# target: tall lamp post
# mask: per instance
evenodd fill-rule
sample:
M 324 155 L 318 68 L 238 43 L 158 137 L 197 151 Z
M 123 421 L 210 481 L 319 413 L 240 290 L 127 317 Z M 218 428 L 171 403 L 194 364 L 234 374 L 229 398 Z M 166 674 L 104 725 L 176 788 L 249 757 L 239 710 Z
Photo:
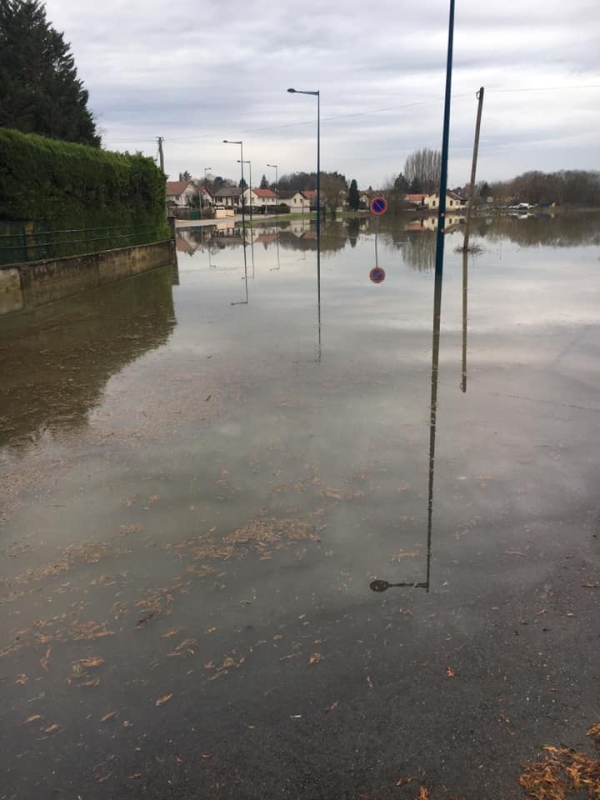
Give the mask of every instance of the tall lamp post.
M 208 171 L 212 169 L 212 167 L 205 167 L 204 170 L 204 177 L 205 183 L 206 185 L 207 175 Z
M 251 161 L 246 159 L 243 163 L 247 164 L 249 168 L 249 176 L 250 210 L 250 217 L 251 223 L 253 219 L 252 198 L 252 186 L 251 165 Z M 239 159 L 237 163 L 242 163 Z
M 244 263 L 245 273 L 247 277 L 246 243 L 245 216 L 244 182 L 244 170 L 243 147 L 243 141 L 223 140 L 223 143 L 235 144 L 240 146 L 240 160 L 238 160 L 241 166 L 241 190 L 242 192 L 241 197 L 242 217 L 243 239 L 243 245 Z
M 274 168 L 276 172 L 276 188 L 275 192 L 277 201 L 278 203 L 278 165 L 269 164 L 265 165 L 270 168 Z
M 312 91 L 297 90 L 294 88 L 290 88 L 286 91 L 290 93 L 295 93 L 313 96 L 317 97 L 317 236 L 318 242 L 320 242 L 321 222 L 321 207 L 320 184 L 320 90 Z M 318 263 L 319 275 L 320 278 L 320 263 Z

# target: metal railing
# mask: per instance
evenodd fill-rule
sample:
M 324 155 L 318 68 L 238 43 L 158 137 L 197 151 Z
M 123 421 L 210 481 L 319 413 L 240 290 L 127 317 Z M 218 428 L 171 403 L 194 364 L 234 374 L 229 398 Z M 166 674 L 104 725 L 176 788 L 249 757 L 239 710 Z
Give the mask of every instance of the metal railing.
M 0 234 L 0 266 L 50 259 L 82 255 L 130 246 L 145 244 L 157 240 L 155 225 L 55 230 L 36 230 L 27 222 L 19 232 Z

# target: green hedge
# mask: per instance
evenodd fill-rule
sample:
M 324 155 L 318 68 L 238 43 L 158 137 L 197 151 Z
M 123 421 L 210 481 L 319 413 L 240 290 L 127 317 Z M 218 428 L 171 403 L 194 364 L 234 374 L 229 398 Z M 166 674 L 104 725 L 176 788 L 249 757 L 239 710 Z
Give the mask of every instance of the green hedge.
M 0 128 L 0 222 L 33 221 L 36 229 L 79 229 L 118 226 L 147 226 L 149 233 L 148 241 L 170 238 L 165 218 L 165 177 L 152 159 L 139 155 L 119 154 L 86 146 Z

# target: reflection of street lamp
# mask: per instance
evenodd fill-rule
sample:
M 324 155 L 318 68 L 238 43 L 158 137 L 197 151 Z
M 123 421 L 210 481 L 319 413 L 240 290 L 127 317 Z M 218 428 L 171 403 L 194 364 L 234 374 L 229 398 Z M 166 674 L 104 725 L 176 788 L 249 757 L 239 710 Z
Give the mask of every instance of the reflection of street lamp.
M 278 165 L 268 164 L 267 163 L 267 167 L 274 168 L 276 172 L 276 183 L 275 192 L 276 196 L 275 217 L 276 236 L 277 258 L 278 267 L 271 270 L 272 271 L 280 269 L 279 239 L 278 224 L 278 207 L 279 203 L 278 186 Z
M 320 178 L 320 91 L 305 91 L 297 90 L 293 88 L 286 90 L 290 93 L 296 93 L 314 96 L 317 96 L 317 237 L 320 242 L 321 216 Z
M 321 361 L 321 290 L 320 283 L 321 279 L 320 272 L 321 229 L 321 204 L 320 181 L 320 90 L 306 91 L 289 88 L 288 92 L 308 95 L 317 97 L 317 292 L 319 347 L 318 348 L 318 361 Z
M 243 243 L 244 267 L 246 275 L 247 273 L 246 246 L 245 213 L 244 182 L 244 173 L 243 166 L 244 168 L 243 149 L 243 141 L 223 140 L 223 143 L 237 144 L 240 145 L 240 153 L 241 157 L 239 161 L 241 168 L 241 203 L 242 213 Z
M 246 159 L 243 163 L 247 164 L 248 164 L 249 168 L 249 187 L 250 209 L 250 217 L 251 223 L 253 218 L 252 199 L 252 188 L 251 165 L 251 161 Z M 238 160 L 238 163 L 242 163 L 240 160 Z M 245 191 L 244 187 L 242 191 Z

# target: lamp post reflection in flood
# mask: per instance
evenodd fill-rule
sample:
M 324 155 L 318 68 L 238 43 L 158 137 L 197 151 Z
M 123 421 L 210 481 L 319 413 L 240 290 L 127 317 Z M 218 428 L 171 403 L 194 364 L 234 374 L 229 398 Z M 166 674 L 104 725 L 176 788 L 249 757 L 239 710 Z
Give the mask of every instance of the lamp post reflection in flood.
M 244 186 L 245 182 L 244 177 L 243 142 L 242 140 L 223 140 L 223 143 L 234 144 L 240 146 L 240 158 L 239 162 L 241 166 L 241 201 L 242 223 L 243 254 L 244 262 L 244 269 L 247 277 L 247 265 L 246 242 L 246 229 L 245 206 Z
M 267 167 L 275 169 L 275 193 L 276 197 L 275 214 L 276 241 L 277 259 L 277 267 L 270 270 L 273 271 L 280 270 L 280 260 L 279 241 L 278 218 L 278 207 L 279 203 L 278 184 L 278 164 L 266 164 Z

